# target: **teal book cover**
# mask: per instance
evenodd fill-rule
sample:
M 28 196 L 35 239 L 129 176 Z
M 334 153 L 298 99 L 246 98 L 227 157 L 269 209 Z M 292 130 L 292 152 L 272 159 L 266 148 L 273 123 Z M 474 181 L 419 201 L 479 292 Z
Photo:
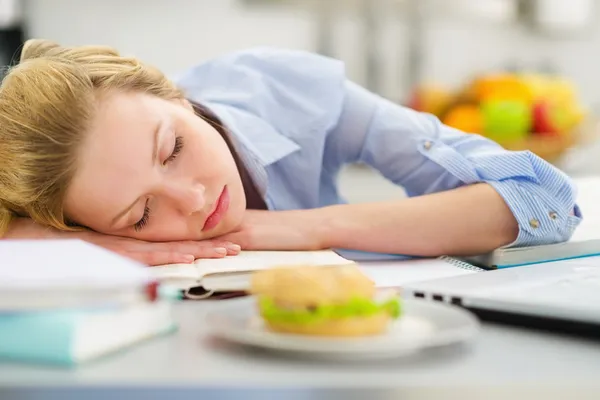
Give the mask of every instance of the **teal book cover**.
M 171 316 L 171 304 L 159 302 L 121 309 L 69 310 L 60 310 L 45 312 L 0 313 L 0 360 L 68 365 L 74 365 L 121 350 L 141 341 L 174 331 L 176 326 Z

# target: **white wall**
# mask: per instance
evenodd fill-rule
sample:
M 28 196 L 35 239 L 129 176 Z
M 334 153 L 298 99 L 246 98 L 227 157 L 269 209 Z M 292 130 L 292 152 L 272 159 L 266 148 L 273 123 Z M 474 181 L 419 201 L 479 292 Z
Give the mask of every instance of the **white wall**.
M 315 45 L 312 15 L 306 10 L 279 8 L 245 8 L 236 0 L 27 0 L 27 19 L 30 35 L 44 37 L 68 44 L 100 43 L 115 46 L 123 52 L 136 55 L 170 73 L 176 72 L 206 58 L 231 50 L 257 45 L 270 45 L 313 50 Z M 429 25 L 425 45 L 425 76 L 443 83 L 458 84 L 474 71 L 500 67 L 512 60 L 518 60 L 530 66 L 547 59 L 555 62 L 562 72 L 573 78 L 580 87 L 583 97 L 591 103 L 600 103 L 600 33 L 594 28 L 587 37 L 558 40 L 536 37 L 508 24 L 471 21 L 444 17 L 454 4 L 443 8 Z M 407 89 L 403 85 L 404 52 L 406 45 L 406 28 L 393 14 L 388 13 L 381 16 L 383 34 L 379 44 L 384 61 L 381 93 L 399 100 Z M 336 31 L 336 39 L 339 50 L 337 56 L 347 62 L 350 77 L 363 83 L 363 55 L 360 51 L 362 34 L 357 28 L 357 15 L 344 14 Z M 434 0 L 441 4 L 449 4 L 460 0 Z M 342 4 L 350 4 L 352 0 L 337 0 Z
M 171 73 L 204 59 L 230 50 L 265 44 L 307 49 L 312 48 L 310 16 L 306 13 L 290 14 L 286 9 L 282 11 L 269 9 L 249 10 L 240 6 L 236 0 L 28 0 L 26 9 L 27 23 L 30 36 L 47 38 L 71 45 L 96 43 L 114 46 L 124 53 L 133 54 Z

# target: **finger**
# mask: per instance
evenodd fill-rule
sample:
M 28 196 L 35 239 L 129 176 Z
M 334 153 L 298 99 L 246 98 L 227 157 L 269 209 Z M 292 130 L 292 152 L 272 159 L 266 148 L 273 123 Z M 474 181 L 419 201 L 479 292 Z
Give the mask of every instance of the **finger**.
M 210 240 L 212 247 L 217 248 L 222 248 L 226 249 L 227 253 L 227 255 L 235 255 L 239 254 L 241 250 L 241 246 L 237 244 L 230 241 L 220 240 Z
M 123 255 L 149 266 L 154 266 L 168 264 L 181 264 L 179 263 L 187 264 L 192 263 L 195 259 L 194 255 L 168 251 L 154 251 L 150 252 L 146 251 L 140 252 L 128 252 Z
M 205 247 L 203 248 L 199 248 L 195 249 L 192 253 L 196 258 L 222 258 L 229 255 L 227 248 L 221 247 L 215 247 L 217 248 L 209 247 Z M 230 255 L 235 255 L 234 253 Z M 236 254 L 240 252 L 238 251 Z
M 212 258 L 229 255 L 237 255 L 241 250 L 240 246 L 229 241 L 221 240 L 205 240 L 203 241 L 194 241 L 172 242 L 164 243 L 164 250 L 196 255 L 197 258 Z
M 228 255 L 234 255 L 238 254 L 240 250 L 239 246 L 237 246 L 237 251 L 234 252 L 235 249 L 229 250 L 225 247 L 214 247 L 207 244 L 200 245 L 197 243 L 192 242 L 192 243 L 183 245 L 177 248 L 177 251 L 188 254 L 192 254 L 196 258 L 219 258 L 224 257 Z
M 220 258 L 230 255 L 237 255 L 240 251 L 240 246 L 227 241 L 220 240 L 157 242 L 148 242 L 135 239 L 112 236 L 94 233 L 92 237 L 96 243 L 104 247 L 149 265 L 192 262 L 196 258 Z
M 227 234 L 218 238 L 221 240 L 232 243 L 236 243 L 236 246 L 241 248 L 242 249 L 246 249 L 250 248 L 248 240 L 247 235 L 242 232 L 236 232 L 228 234 Z
M 209 248 L 219 249 L 220 252 L 224 248 L 226 251 L 227 255 L 237 255 L 241 250 L 241 246 L 233 242 L 227 240 L 223 240 L 219 239 L 214 239 L 206 240 L 195 242 L 189 242 L 191 247 L 192 246 L 199 249 L 199 251 L 203 251 L 204 249 Z
M 179 263 L 187 263 L 192 262 L 196 259 L 217 259 L 227 257 L 227 250 L 223 248 L 212 248 L 208 247 L 203 249 L 199 249 L 192 253 L 187 253 L 168 251 L 159 251 L 145 252 L 139 255 L 141 258 L 145 259 L 148 265 L 155 265 Z

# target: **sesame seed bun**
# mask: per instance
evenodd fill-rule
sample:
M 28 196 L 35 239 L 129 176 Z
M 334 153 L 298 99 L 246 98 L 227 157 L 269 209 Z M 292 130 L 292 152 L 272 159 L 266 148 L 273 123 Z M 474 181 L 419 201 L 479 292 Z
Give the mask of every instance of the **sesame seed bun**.
M 267 328 L 272 331 L 281 333 L 307 335 L 337 337 L 353 337 L 375 335 L 385 332 L 391 320 L 397 316 L 399 304 L 396 295 L 386 299 L 377 298 L 375 284 L 354 264 L 339 266 L 288 266 L 259 271 L 253 274 L 251 285 L 251 293 L 257 296 L 259 301 L 259 310 Z
M 269 297 L 277 301 L 292 307 L 304 307 L 322 304 L 343 304 L 355 297 L 372 298 L 375 293 L 375 285 L 354 263 L 349 265 L 316 267 L 312 266 L 296 266 L 282 267 L 259 271 L 253 274 L 251 285 L 251 293 L 256 295 Z

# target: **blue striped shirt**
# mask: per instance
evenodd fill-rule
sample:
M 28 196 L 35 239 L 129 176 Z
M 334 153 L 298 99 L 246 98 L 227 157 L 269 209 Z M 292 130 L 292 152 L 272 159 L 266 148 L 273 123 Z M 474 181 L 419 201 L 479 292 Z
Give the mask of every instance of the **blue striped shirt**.
M 184 72 L 175 81 L 189 99 L 202 103 L 214 111 L 232 133 L 241 157 L 271 210 L 311 209 L 345 202 L 338 192 L 337 179 L 340 170 L 345 164 L 362 162 L 372 166 L 392 182 L 403 187 L 410 197 L 442 191 L 477 182 L 487 182 L 504 198 L 519 224 L 519 234 L 512 246 L 522 246 L 548 244 L 568 240 L 581 220 L 581 213 L 576 204 L 576 189 L 570 179 L 562 172 L 528 151 L 509 152 L 484 137 L 465 133 L 441 124 L 437 118 L 408 109 L 367 91 L 347 79 L 343 62 L 307 52 L 266 48 L 257 48 L 228 54 L 203 63 Z

